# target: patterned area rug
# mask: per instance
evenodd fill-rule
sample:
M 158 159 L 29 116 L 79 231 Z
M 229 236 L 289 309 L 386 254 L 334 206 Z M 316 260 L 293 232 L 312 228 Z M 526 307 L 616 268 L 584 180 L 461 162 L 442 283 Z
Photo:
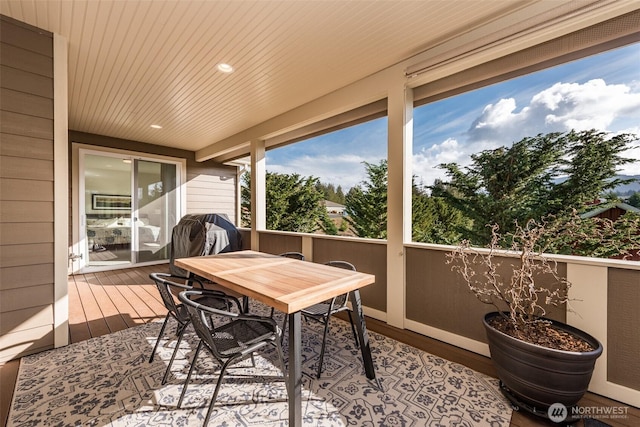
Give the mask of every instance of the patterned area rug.
M 198 342 L 192 328 L 187 330 L 167 384 L 162 387 L 161 380 L 176 341 L 170 336 L 163 339 L 153 363 L 147 363 L 161 325 L 154 322 L 23 358 L 20 368 L 9 419 L 9 426 L 51 426 L 71 425 L 94 426 L 201 426 L 216 382 L 216 363 L 202 352 L 181 409 L 176 407 L 192 354 Z M 318 380 L 315 375 L 322 335 L 319 323 L 303 321 L 303 425 L 308 426 L 509 426 L 512 408 L 499 391 L 497 380 L 370 331 L 371 346 L 377 375 L 384 387 L 384 393 L 367 379 L 348 323 L 335 318 L 328 339 L 323 376 Z M 273 349 L 255 358 L 255 368 L 247 359 L 226 373 L 210 422 L 211 426 L 287 426 L 288 409 L 285 384 L 277 364 L 277 358 Z M 170 323 L 166 331 L 175 333 L 175 324 Z M 256 311 L 268 312 L 263 306 Z

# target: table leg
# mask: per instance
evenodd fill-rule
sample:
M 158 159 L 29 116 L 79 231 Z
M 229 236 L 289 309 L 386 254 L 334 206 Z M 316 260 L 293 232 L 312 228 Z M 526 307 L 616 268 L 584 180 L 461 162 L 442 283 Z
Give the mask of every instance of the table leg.
M 296 312 L 289 315 L 289 337 L 288 343 L 289 349 L 288 366 L 289 424 L 290 427 L 300 427 L 302 424 L 302 399 L 301 395 L 302 383 L 301 356 L 301 312 Z
M 354 316 L 354 321 L 358 335 L 360 347 L 364 365 L 366 375 L 368 379 L 375 381 L 381 391 L 382 387 L 376 376 L 373 362 L 371 352 L 368 334 L 365 319 L 363 312 L 359 290 L 357 289 L 349 293 Z

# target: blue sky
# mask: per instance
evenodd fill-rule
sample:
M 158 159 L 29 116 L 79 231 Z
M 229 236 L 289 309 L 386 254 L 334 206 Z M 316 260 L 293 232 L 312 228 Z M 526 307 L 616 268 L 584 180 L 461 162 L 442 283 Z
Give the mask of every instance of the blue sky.
M 462 165 L 468 164 L 470 154 L 504 145 L 508 145 L 527 136 L 556 131 L 579 130 L 595 128 L 615 133 L 630 132 L 640 136 L 640 43 L 621 48 L 514 79 L 420 107 L 414 110 L 414 133 L 413 172 L 424 184 L 431 184 L 435 178 L 445 177 L 437 165 L 444 162 L 456 162 Z M 272 172 L 291 173 L 319 177 L 322 182 L 341 185 L 345 190 L 367 178 L 362 162 L 377 163 L 386 157 L 387 118 L 379 119 L 267 152 L 267 170 Z M 640 143 L 626 153 L 639 161 L 624 168 L 623 173 L 640 175 Z

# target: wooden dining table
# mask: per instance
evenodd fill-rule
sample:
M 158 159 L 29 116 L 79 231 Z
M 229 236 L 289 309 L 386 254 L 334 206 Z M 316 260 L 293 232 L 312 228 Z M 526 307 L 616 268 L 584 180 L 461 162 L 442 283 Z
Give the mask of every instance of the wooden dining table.
M 273 255 L 255 251 L 246 250 L 213 255 L 175 259 L 175 265 L 188 271 L 192 274 L 206 278 L 222 286 L 272 307 L 288 315 L 289 333 L 288 366 L 289 426 L 302 426 L 301 321 L 300 310 L 342 294 L 349 293 L 366 376 L 380 387 L 376 378 L 365 321 L 362 309 L 359 289 L 375 282 L 375 275 L 337 268 L 321 264 Z

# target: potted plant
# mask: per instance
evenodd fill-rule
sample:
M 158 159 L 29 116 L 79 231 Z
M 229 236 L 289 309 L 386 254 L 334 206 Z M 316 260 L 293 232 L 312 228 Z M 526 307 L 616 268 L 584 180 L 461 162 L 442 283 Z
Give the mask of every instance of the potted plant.
M 547 222 L 530 220 L 523 226 L 516 224 L 515 231 L 502 236 L 495 224 L 491 230 L 491 240 L 487 250 L 473 249 L 468 241 L 464 241 L 452 252 L 448 254 L 448 261 L 480 301 L 494 306 L 496 311 L 488 313 L 483 319 L 492 360 L 497 371 L 503 393 L 515 406 L 546 418 L 550 406 L 558 402 L 569 408 L 574 407 L 587 390 L 596 360 L 602 353 L 603 347 L 597 339 L 585 332 L 545 316 L 549 307 L 568 305 L 568 290 L 571 284 L 558 273 L 557 263 L 544 254 L 553 245 L 574 245 L 582 239 L 579 234 L 585 227 L 577 220 Z M 505 257 L 505 241 L 507 247 L 518 255 L 518 259 Z M 605 232 L 607 227 L 598 227 L 596 233 Z

